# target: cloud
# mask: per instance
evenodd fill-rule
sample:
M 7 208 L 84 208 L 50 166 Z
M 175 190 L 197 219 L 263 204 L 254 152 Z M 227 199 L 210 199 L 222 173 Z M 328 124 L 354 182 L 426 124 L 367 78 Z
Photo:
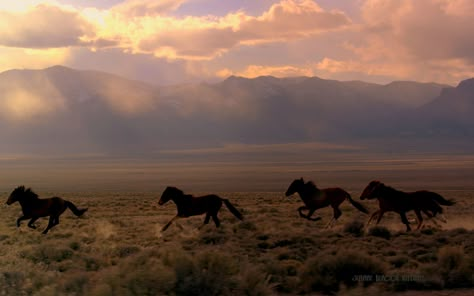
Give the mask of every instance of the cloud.
M 469 28 L 474 27 L 474 5 L 472 1 L 460 0 L 456 1 L 440 0 L 366 0 L 361 7 L 362 22 L 358 32 L 354 32 L 354 36 L 360 36 L 359 40 L 346 43 L 345 47 L 356 55 L 350 59 L 340 59 L 338 66 L 334 61 L 321 66 L 332 71 L 341 70 L 342 64 L 348 69 L 368 73 L 373 72 L 382 72 L 387 76 L 428 81 L 452 82 L 456 79 L 472 76 L 474 71 L 466 71 L 466 67 L 474 67 L 474 39 L 470 37 L 471 33 Z M 349 60 L 360 60 L 364 63 L 354 63 Z
M 62 7 L 44 4 L 40 4 L 24 12 L 18 12 L 0 11 L 0 45 L 12 47 L 31 48 L 54 48 L 81 45 L 81 38 L 92 33 L 93 28 L 79 13 L 61 8 Z
M 325 11 L 313 1 L 307 0 L 298 1 L 290 0 L 284 0 L 279 3 L 274 5 L 266 12 L 260 16 L 248 18 L 239 25 L 239 31 L 244 35 L 242 42 L 248 44 L 259 42 L 286 41 L 291 39 L 300 38 L 314 34 L 326 32 L 343 28 L 351 24 L 350 20 L 342 11 Z
M 171 11 L 175 10 L 181 6 L 187 0 L 128 0 L 113 7 L 112 10 L 114 12 L 132 17 L 162 15 Z
M 182 18 L 177 18 L 164 15 L 149 15 L 131 18 L 128 14 L 115 12 L 105 18 L 105 26 L 98 28 L 98 35 L 106 39 L 122 40 L 120 46 L 133 52 L 152 54 L 159 58 L 198 60 L 210 60 L 238 46 L 272 42 L 282 42 L 343 28 L 350 24 L 350 19 L 341 11 L 325 11 L 312 1 L 306 0 L 285 0 L 272 6 L 260 16 L 251 16 L 241 11 L 228 14 L 222 17 L 211 16 L 199 17 L 190 16 Z

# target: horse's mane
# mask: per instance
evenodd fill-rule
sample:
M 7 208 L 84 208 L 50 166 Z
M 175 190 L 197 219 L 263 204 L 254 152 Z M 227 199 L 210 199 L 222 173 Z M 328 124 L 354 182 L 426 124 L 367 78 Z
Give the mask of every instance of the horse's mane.
M 380 187 L 384 193 L 384 196 L 391 198 L 398 197 L 393 195 L 395 194 L 397 195 L 401 193 L 404 194 L 404 192 L 396 189 L 390 186 L 385 185 L 384 183 L 381 183 L 377 186 L 382 186 Z
M 173 193 L 178 195 L 175 195 L 175 196 L 180 198 L 183 199 L 189 199 L 194 197 L 192 195 L 184 194 L 184 192 L 176 187 L 170 187 L 168 188 L 172 189 Z
M 13 191 L 13 194 L 18 194 L 23 198 L 34 199 L 38 199 L 38 194 L 37 194 L 30 188 L 26 188 L 23 185 L 18 187 Z
M 313 181 L 308 181 L 305 185 L 308 189 L 314 192 L 320 191 L 319 190 L 316 185 Z

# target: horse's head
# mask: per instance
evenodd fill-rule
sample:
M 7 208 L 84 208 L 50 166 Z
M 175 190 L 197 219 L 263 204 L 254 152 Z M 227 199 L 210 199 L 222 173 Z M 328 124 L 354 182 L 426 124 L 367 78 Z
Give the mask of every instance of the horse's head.
M 175 187 L 167 187 L 162 194 L 160 199 L 158 203 L 160 204 L 158 205 L 162 205 L 176 197 L 182 196 L 184 192 Z
M 300 191 L 303 187 L 305 183 L 303 179 L 304 178 L 299 178 L 301 179 L 295 179 L 290 185 L 287 190 L 285 194 L 287 197 L 295 193 Z
M 362 193 L 360 197 L 361 200 L 367 199 L 369 200 L 377 198 L 377 194 L 379 191 L 384 185 L 380 181 L 376 181 L 374 180 L 369 183 Z
M 13 190 L 9 196 L 9 197 L 6 202 L 7 205 L 10 205 L 18 201 L 24 197 L 26 192 L 26 190 L 24 186 L 19 186 Z

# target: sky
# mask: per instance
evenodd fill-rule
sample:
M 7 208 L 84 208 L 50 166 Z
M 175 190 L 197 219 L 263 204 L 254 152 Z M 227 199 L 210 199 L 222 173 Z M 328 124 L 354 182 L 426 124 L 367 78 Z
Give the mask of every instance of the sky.
M 233 75 L 251 78 L 266 75 L 279 77 L 302 76 L 316 76 L 327 79 L 358 80 L 381 83 L 397 80 L 411 80 L 455 85 L 464 79 L 474 77 L 474 39 L 471 32 L 474 27 L 474 1 L 468 0 L 229 0 L 21 0 L 0 2 L 0 71 L 25 68 L 40 69 L 59 64 L 77 69 L 98 70 L 160 85 L 218 81 Z

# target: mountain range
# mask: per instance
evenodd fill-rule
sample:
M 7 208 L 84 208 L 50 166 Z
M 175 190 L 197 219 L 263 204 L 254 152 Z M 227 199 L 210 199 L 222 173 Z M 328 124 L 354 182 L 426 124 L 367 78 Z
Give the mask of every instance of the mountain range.
M 339 81 L 310 77 L 278 78 L 267 76 L 250 79 L 232 76 L 218 83 L 185 84 L 161 87 L 97 71 L 81 71 L 59 66 L 41 70 L 10 70 L 0 74 L 0 153 L 44 153 L 48 154 L 101 153 L 152 153 L 159 150 L 218 147 L 230 143 L 261 145 L 318 142 L 360 145 L 371 149 L 431 151 L 436 146 L 439 150 L 468 152 L 473 151 L 474 119 L 471 115 L 474 110 L 474 79 L 463 80 L 455 87 L 440 84 L 399 81 L 384 85 L 355 81 Z

